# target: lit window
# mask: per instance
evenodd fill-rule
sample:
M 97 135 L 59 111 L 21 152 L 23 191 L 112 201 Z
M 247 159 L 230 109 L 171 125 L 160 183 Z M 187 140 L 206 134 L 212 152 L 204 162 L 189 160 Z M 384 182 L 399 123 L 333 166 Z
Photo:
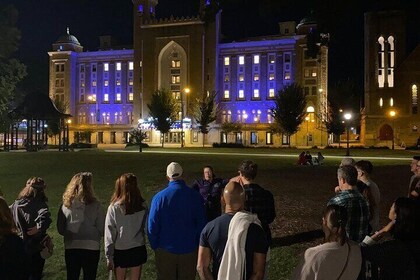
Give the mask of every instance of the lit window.
M 253 92 L 253 98 L 259 98 L 259 89 L 254 89 Z
M 311 113 L 315 112 L 314 107 L 312 106 L 308 106 L 306 111 L 307 113 Z
M 239 90 L 238 93 L 238 97 L 239 99 L 243 99 L 244 97 L 244 90 Z
M 178 75 L 172 75 L 171 78 L 172 84 L 179 84 L 180 82 L 180 76 Z
M 119 86 L 121 85 L 121 80 L 117 79 L 116 81 L 116 85 Z
M 109 63 L 104 63 L 104 71 L 107 72 L 109 71 Z
M 226 66 L 230 65 L 230 58 L 228 57 L 224 57 L 224 65 Z
M 239 65 L 244 65 L 244 56 L 239 56 Z
M 134 70 L 134 64 L 131 60 L 129 63 L 129 68 L 130 72 L 132 70 Z
M 313 69 L 312 72 L 312 77 L 316 77 L 317 75 L 316 69 Z
M 259 74 L 254 74 L 254 81 L 259 81 Z
M 274 73 L 270 73 L 269 76 L 269 80 L 271 81 L 275 79 L 275 74 Z
M 380 98 L 379 102 L 379 106 L 382 107 L 383 107 L 383 98 Z
M 129 80 L 129 85 L 132 86 L 133 84 L 133 79 L 131 77 Z
M 290 77 L 290 72 L 285 72 L 284 77 L 285 80 L 290 80 L 291 76 Z
M 121 71 L 121 62 L 117 62 L 116 65 L 116 69 L 117 71 Z
M 89 101 L 94 102 L 96 102 L 96 94 L 93 94 L 89 96 L 91 97 L 87 99 L 89 99 Z
M 230 97 L 230 95 L 229 90 L 224 90 L 224 99 L 229 99 Z
M 85 81 L 83 80 L 82 79 L 80 83 L 81 87 L 85 87 Z
M 418 98 L 417 85 L 413 84 L 411 90 L 412 90 L 411 94 L 412 98 L 412 114 L 417 114 L 418 110 Z
M 128 95 L 128 99 L 129 101 L 133 101 L 134 97 L 134 94 L 133 93 L 129 93 Z
M 238 77 L 239 82 L 240 81 L 244 81 L 244 75 L 243 74 L 239 74 Z
M 116 101 L 119 102 L 121 101 L 121 95 L 122 94 L 118 93 L 116 95 Z
M 181 64 L 180 60 L 172 60 L 171 65 L 172 68 L 180 68 L 180 64 Z
M 378 84 L 380 88 L 383 88 L 384 87 L 385 77 L 385 53 L 385 47 L 384 38 L 381 36 L 378 40 L 379 45 L 378 62 Z
M 96 87 L 97 85 L 97 81 L 95 80 L 93 81 L 92 82 L 92 87 Z
M 275 90 L 273 89 L 269 89 L 269 98 L 271 98 L 275 97 Z
M 103 98 L 104 100 L 104 102 L 109 102 L 109 94 L 104 94 Z
M 230 78 L 229 79 L 229 75 L 225 75 L 224 80 L 225 82 L 229 82 Z
M 259 64 L 260 60 L 260 56 L 258 55 L 254 55 L 253 60 L 254 64 Z
M 393 98 L 390 98 L 390 106 L 393 107 L 394 106 L 394 102 Z
M 274 54 L 270 54 L 269 57 L 269 62 L 270 64 L 274 64 L 275 62 L 275 55 Z
M 104 86 L 108 86 L 109 85 L 109 81 L 107 80 L 104 81 Z

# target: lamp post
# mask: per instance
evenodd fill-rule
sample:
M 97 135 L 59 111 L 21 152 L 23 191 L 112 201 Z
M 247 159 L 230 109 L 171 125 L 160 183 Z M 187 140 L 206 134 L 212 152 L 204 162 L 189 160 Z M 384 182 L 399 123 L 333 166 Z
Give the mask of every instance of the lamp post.
M 191 91 L 190 90 L 187 86 L 187 88 L 184 88 L 182 92 L 180 93 L 181 107 L 181 122 L 180 120 L 181 128 L 181 148 L 185 147 L 184 146 L 184 131 L 183 127 L 184 111 L 183 95 L 183 91 L 186 95 L 187 94 Z
M 246 133 L 247 121 L 248 115 L 247 113 L 243 113 L 243 117 L 244 129 L 243 141 L 245 146 L 246 146 Z
M 392 122 L 392 150 L 394 150 L 394 144 L 395 140 L 393 139 L 395 139 L 394 134 L 395 136 L 395 122 L 396 112 L 395 110 L 391 110 L 389 113 L 390 118 L 391 116 Z
M 344 117 L 346 121 L 347 138 L 347 145 L 346 156 L 350 156 L 349 143 L 349 123 L 352 117 L 352 114 L 350 113 L 346 113 L 345 112 Z
M 309 134 L 308 127 L 310 118 L 308 117 L 310 116 L 306 116 L 305 118 L 306 124 L 307 122 L 307 126 L 306 141 L 306 146 L 309 146 L 308 138 Z

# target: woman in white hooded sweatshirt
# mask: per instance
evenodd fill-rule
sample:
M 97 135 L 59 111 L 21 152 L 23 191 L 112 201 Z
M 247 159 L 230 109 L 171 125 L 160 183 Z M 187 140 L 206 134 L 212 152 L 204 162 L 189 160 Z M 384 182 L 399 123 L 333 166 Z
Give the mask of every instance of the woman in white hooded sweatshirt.
M 105 253 L 108 269 L 114 271 L 117 280 L 121 280 L 125 279 L 126 270 L 130 267 L 130 279 L 135 280 L 140 279 L 142 266 L 147 260 L 147 253 L 145 243 L 145 224 L 147 216 L 147 210 L 137 184 L 137 177 L 131 173 L 127 173 L 122 175 L 116 180 L 114 193 L 112 196 L 110 205 L 107 212 L 105 226 Z
M 100 256 L 100 241 L 104 234 L 105 213 L 103 208 L 97 198 L 95 197 L 92 185 L 92 174 L 89 172 L 82 172 L 74 175 L 67 187 L 63 195 L 63 204 L 58 212 L 57 227 L 59 233 L 64 236 L 65 256 L 67 275 L 67 280 L 78 280 L 82 269 L 83 271 L 84 280 L 92 280 L 96 279 L 97 269 Z

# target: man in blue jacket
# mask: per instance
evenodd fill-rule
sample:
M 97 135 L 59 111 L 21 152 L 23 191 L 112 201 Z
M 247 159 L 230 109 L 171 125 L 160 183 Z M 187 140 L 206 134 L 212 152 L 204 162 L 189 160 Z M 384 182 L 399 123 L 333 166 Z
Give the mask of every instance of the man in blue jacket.
M 167 167 L 167 178 L 169 182 L 168 186 L 153 197 L 148 222 L 148 236 L 150 244 L 155 253 L 158 280 L 178 279 L 187 280 L 194 280 L 196 275 L 197 252 L 200 234 L 206 223 L 206 217 L 202 199 L 199 193 L 187 186 L 182 178 L 183 169 L 179 163 L 171 162 Z

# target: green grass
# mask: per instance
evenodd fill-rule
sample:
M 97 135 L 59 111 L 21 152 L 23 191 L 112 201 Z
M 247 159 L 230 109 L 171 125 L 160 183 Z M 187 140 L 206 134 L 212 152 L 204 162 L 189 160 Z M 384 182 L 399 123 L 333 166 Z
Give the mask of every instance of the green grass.
M 146 149 L 147 153 L 106 153 L 102 151 L 87 151 L 63 153 L 55 152 L 44 152 L 32 153 L 20 152 L 0 153 L 0 187 L 7 201 L 11 204 L 30 176 L 41 176 L 46 182 L 50 208 L 54 222 L 49 231 L 53 237 L 55 245 L 55 252 L 53 257 L 47 260 L 45 270 L 45 279 L 65 279 L 65 269 L 62 237 L 57 233 L 55 224 L 57 211 L 61 203 L 61 196 L 70 178 L 76 173 L 82 171 L 89 171 L 93 173 L 95 191 L 103 206 L 107 207 L 117 177 L 123 173 L 132 172 L 138 176 L 141 192 L 148 202 L 156 192 L 166 186 L 165 172 L 167 164 L 172 161 L 179 161 L 184 169 L 186 182 L 190 183 L 196 178 L 201 176 L 202 167 L 209 164 L 214 167 L 217 175 L 224 178 L 235 176 L 238 164 L 244 159 L 250 159 L 259 163 L 259 173 L 256 181 L 273 192 L 276 202 L 277 217 L 271 228 L 275 238 L 287 237 L 300 232 L 310 231 L 319 228 L 321 214 L 326 202 L 333 194 L 332 190 L 336 184 L 336 165 L 341 161 L 337 158 L 328 158 L 329 155 L 344 155 L 345 150 L 341 149 L 321 150 L 326 158 L 325 166 L 295 166 L 299 149 L 189 149 L 182 150 L 201 154 L 176 154 L 180 149 L 164 149 L 163 151 L 173 153 L 151 153 L 150 151 L 162 151 L 161 149 Z M 383 194 L 382 215 L 384 220 L 390 204 L 398 195 L 405 195 L 410 174 L 408 164 L 412 153 L 405 151 L 373 150 L 352 150 L 352 155 L 359 156 L 398 157 L 406 157 L 407 161 L 392 161 L 379 158 L 374 160 L 375 170 L 375 178 Z M 300 253 L 314 242 L 273 248 L 270 264 L 270 279 L 288 279 L 293 268 L 297 263 Z M 156 279 L 153 252 L 149 249 L 149 260 L 143 268 L 143 279 Z M 106 279 L 105 261 L 102 256 L 98 271 L 98 279 Z M 270 154 L 295 154 L 297 157 L 271 157 Z M 226 153 L 245 153 L 245 155 L 214 155 L 221 152 Z M 311 150 L 312 154 L 316 154 L 317 150 Z

